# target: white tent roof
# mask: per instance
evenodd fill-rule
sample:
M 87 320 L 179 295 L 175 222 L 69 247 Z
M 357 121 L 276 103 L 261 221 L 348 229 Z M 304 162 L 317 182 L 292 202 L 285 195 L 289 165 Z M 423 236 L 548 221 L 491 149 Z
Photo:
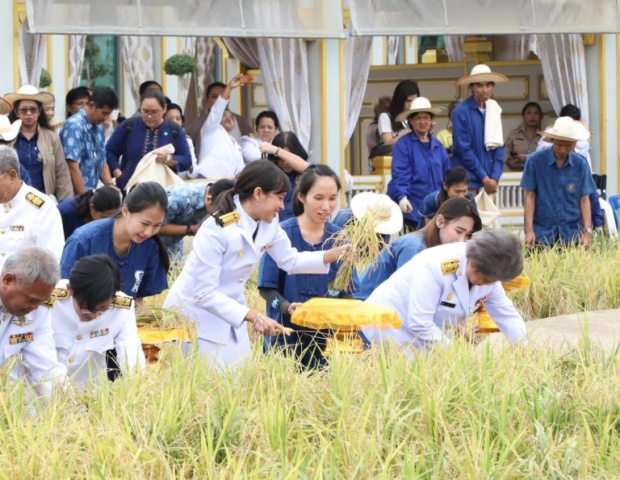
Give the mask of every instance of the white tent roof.
M 27 0 L 29 23 L 32 33 L 73 34 L 115 34 L 138 35 L 252 37 L 344 38 L 345 34 L 341 0 Z M 353 34 L 362 36 L 395 35 L 413 35 L 559 33 L 607 33 L 620 32 L 619 0 L 346 0 L 345 6 L 350 9 Z

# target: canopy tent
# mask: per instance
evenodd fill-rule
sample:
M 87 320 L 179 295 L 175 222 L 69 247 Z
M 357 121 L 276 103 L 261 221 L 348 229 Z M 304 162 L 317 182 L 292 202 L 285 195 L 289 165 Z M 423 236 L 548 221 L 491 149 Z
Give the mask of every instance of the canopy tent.
M 322 38 L 344 38 L 347 32 L 343 22 L 343 0 L 104 0 L 26 0 L 31 33 L 66 34 L 92 34 L 240 37 Z M 350 0 L 345 0 L 344 5 L 351 13 L 351 35 L 363 36 L 402 35 L 453 35 L 547 33 L 620 33 L 619 0 Z

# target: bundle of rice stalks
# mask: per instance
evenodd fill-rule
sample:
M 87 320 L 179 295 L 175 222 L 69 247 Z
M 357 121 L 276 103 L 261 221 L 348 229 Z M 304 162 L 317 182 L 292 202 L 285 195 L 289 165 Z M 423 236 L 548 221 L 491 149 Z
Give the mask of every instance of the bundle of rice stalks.
M 138 312 L 137 317 L 138 326 L 147 326 L 153 328 L 158 328 L 164 330 L 179 329 L 183 329 L 193 333 L 196 327 L 195 323 L 175 309 L 149 308 Z

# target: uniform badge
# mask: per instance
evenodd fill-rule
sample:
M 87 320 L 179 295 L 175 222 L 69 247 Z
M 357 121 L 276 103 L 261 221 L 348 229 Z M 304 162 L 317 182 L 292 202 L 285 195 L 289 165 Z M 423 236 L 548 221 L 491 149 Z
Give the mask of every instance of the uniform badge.
M 17 318 L 13 318 L 10 320 L 10 324 L 16 325 L 21 327 L 29 325 L 33 323 L 33 321 L 25 317 L 15 317 Z
M 574 193 L 576 191 L 576 187 L 574 183 L 568 183 L 566 187 L 567 191 L 570 193 Z
M 26 194 L 26 200 L 36 207 L 39 208 L 45 203 L 45 200 L 31 192 L 30 192 Z
M 263 253 L 270 248 L 273 244 L 274 243 L 270 242 L 266 244 L 261 248 L 261 253 Z
M 233 211 L 226 214 L 220 215 L 215 217 L 216 221 L 221 227 L 225 227 L 239 221 L 242 217 L 238 211 Z
M 453 293 L 451 292 L 449 292 L 447 296 L 447 300 L 452 300 L 453 296 Z
M 104 328 L 104 329 L 93 331 L 90 332 L 90 339 L 95 338 L 107 335 L 109 334 L 109 330 L 108 328 Z
M 243 248 L 239 250 L 238 255 L 239 257 L 243 257 L 244 253 L 244 249 Z
M 133 302 L 133 298 L 129 296 L 121 294 L 117 294 L 114 298 L 112 304 L 112 306 L 120 308 L 129 309 L 131 308 Z
M 10 345 L 15 345 L 25 343 L 30 343 L 33 341 L 34 337 L 33 332 L 27 332 L 25 333 L 17 334 L 9 336 L 9 341 Z
M 457 272 L 459 267 L 460 261 L 460 259 L 453 259 L 451 260 L 445 261 L 441 263 L 441 268 L 443 276 L 444 275 L 453 274 Z
M 10 225 L 9 228 L 10 231 L 15 232 L 23 232 L 25 227 L 23 226 L 25 225 Z

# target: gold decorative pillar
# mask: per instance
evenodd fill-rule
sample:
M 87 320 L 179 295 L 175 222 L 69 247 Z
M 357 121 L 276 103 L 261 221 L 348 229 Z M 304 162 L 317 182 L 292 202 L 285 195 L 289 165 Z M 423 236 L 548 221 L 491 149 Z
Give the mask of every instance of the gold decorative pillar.
M 480 63 L 488 63 L 491 59 L 491 54 L 493 49 L 492 42 L 483 36 L 471 36 L 465 38 L 463 45 L 463 51 L 465 55 L 465 60 Z
M 25 0 L 13 0 L 13 29 L 14 49 L 13 53 L 14 75 L 14 91 L 16 92 L 20 85 L 19 51 L 19 31 L 21 24 L 25 22 L 27 17 L 27 12 Z
M 385 192 L 387 188 L 386 175 L 391 175 L 391 170 L 392 156 L 379 156 L 372 158 L 371 163 L 374 170 L 374 173 L 381 176 L 382 187 L 382 191 Z

